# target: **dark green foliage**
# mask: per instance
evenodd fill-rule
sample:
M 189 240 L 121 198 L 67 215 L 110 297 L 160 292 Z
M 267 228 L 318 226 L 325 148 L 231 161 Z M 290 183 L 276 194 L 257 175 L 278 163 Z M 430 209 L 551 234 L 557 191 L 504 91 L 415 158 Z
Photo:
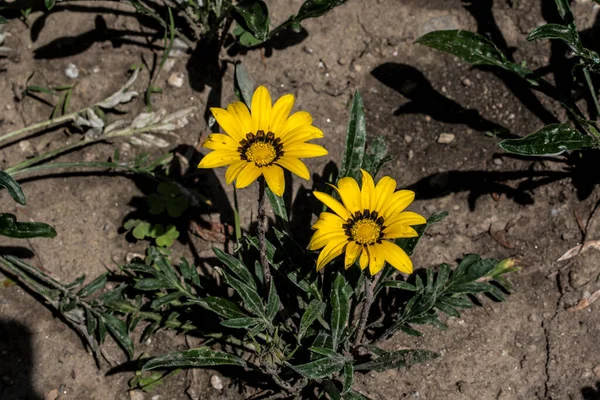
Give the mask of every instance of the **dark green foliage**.
M 363 102 L 360 93 L 357 91 L 354 96 L 346 138 L 345 151 L 343 156 L 339 174 L 339 178 L 348 176 L 354 178 L 357 182 L 361 182 L 361 175 L 360 170 L 363 165 L 363 160 L 365 152 L 366 133 L 366 125 Z

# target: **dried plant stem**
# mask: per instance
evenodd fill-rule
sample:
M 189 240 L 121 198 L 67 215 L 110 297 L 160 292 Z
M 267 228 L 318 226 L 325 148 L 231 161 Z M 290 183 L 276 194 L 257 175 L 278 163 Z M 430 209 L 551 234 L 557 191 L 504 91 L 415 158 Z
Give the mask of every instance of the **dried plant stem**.
M 265 224 L 266 220 L 265 199 L 265 181 L 262 176 L 258 178 L 259 186 L 258 211 L 257 217 L 258 227 L 258 236 L 260 259 L 263 269 L 263 276 L 266 290 L 269 291 L 271 277 L 270 270 L 267 258 Z
M 74 121 L 77 115 L 86 111 L 90 107 L 82 109 L 76 112 L 70 113 L 54 119 L 51 119 L 27 126 L 0 136 L 0 142 L 19 135 L 26 133 L 35 132 L 47 128 L 63 124 L 64 122 Z
M 369 314 L 370 309 L 374 300 L 373 291 L 373 278 L 370 276 L 365 276 L 365 301 L 362 310 L 362 312 L 357 333 L 355 338 L 354 345 L 357 346 L 361 344 L 364 334 Z

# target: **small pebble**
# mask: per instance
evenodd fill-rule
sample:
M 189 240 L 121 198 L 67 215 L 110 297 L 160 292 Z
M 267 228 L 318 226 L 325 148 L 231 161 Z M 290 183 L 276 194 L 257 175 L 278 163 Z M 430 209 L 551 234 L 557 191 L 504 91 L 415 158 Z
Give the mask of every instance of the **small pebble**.
M 535 314 L 531 314 L 530 316 L 529 314 L 528 320 L 531 322 L 536 322 L 538 320 L 538 316 Z
M 130 390 L 129 392 L 129 396 L 131 400 L 144 400 L 144 396 L 142 392 L 137 390 Z
M 414 157 L 414 152 L 411 148 L 408 153 L 408 160 L 412 160 Z
M 78 78 L 79 74 L 79 73 L 78 69 L 76 65 L 72 63 L 69 63 L 64 72 L 69 78 L 74 79 Z
M 305 46 L 303 47 L 303 51 L 307 53 L 308 54 L 313 54 L 314 52 L 314 50 L 312 48 Z
M 174 73 L 168 78 L 167 82 L 170 86 L 178 88 L 182 87 L 184 83 L 184 74 L 182 73 L 176 73 L 178 72 Z
M 600 364 L 598 365 L 596 365 L 592 370 L 592 371 L 596 377 L 596 378 L 600 379 Z
M 59 395 L 59 390 L 57 389 L 53 389 L 44 394 L 44 400 L 54 400 L 58 399 Z
M 466 78 L 462 80 L 462 84 L 467 87 L 468 87 L 472 86 L 472 82 L 467 78 Z
M 346 59 L 342 57 L 337 60 L 338 64 L 342 66 L 347 64 L 347 60 Z
M 30 141 L 26 140 L 23 140 L 19 142 L 19 147 L 22 153 L 31 153 L 33 152 L 33 148 Z
M 500 158 L 494 158 L 493 161 L 495 165 L 502 165 L 503 163 L 502 159 Z
M 217 390 L 223 390 L 223 383 L 221 379 L 218 375 L 212 375 L 210 378 L 210 382 L 212 387 Z
M 155 395 L 150 399 L 153 400 L 160 400 L 161 398 L 161 396 L 159 395 Z
M 413 140 L 412 136 L 408 135 L 406 135 L 405 134 L 404 139 L 407 144 L 410 144 Z
M 451 133 L 443 133 L 439 135 L 437 142 L 441 144 L 448 144 L 454 141 L 455 137 L 455 135 Z
M 353 67 L 354 71 L 359 73 L 361 72 L 363 68 L 362 65 L 358 64 L 354 64 Z

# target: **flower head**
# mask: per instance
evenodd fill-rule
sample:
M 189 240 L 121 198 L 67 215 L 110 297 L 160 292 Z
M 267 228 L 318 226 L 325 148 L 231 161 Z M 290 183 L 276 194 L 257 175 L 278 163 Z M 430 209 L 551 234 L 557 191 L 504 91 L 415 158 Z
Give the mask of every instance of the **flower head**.
M 346 177 L 339 180 L 338 187 L 332 186 L 340 196 L 342 203 L 326 193 L 314 192 L 316 197 L 335 213 L 323 212 L 312 228 L 316 230 L 309 244 L 309 249 L 314 250 L 323 248 L 317 260 L 317 270 L 319 270 L 339 255 L 345 252 L 345 269 L 349 268 L 358 258 L 360 267 L 363 271 L 368 265 L 370 273 L 374 275 L 383 269 L 386 261 L 401 272 L 412 273 L 412 262 L 406 253 L 392 241 L 395 239 L 415 237 L 419 235 L 411 226 L 427 223 L 425 218 L 418 214 L 404 210 L 414 199 L 415 193 L 408 190 L 400 190 L 395 193 L 396 181 L 388 176 L 381 178 L 376 185 L 371 175 L 362 169 L 362 189 L 354 178 Z
M 290 94 L 284 95 L 272 105 L 270 94 L 264 86 L 259 86 L 253 95 L 250 112 L 244 103 L 237 101 L 229 105 L 227 109 L 211 108 L 214 117 L 226 134 L 211 134 L 204 143 L 204 147 L 214 150 L 205 156 L 197 167 L 202 168 L 214 168 L 229 165 L 225 177 L 228 185 L 235 180 L 237 189 L 246 187 L 262 175 L 273 192 L 279 196 L 283 194 L 285 186 L 283 167 L 304 179 L 310 179 L 310 174 L 306 166 L 300 159 L 327 155 L 327 150 L 318 145 L 306 142 L 312 139 L 323 137 L 323 132 L 312 125 L 312 117 L 308 112 L 300 111 L 290 115 L 294 102 L 294 96 Z

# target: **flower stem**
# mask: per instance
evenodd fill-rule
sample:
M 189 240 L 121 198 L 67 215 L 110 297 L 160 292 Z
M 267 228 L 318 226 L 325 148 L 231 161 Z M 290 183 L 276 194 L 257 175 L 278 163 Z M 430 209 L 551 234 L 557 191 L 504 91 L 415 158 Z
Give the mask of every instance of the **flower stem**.
M 584 76 L 589 90 L 594 103 L 597 115 L 597 117 L 600 117 L 600 103 L 596 94 L 596 92 L 593 84 L 592 81 L 588 67 L 584 67 L 583 70 Z
M 362 309 L 362 313 L 354 343 L 355 347 L 361 344 L 364 334 L 369 314 L 370 309 L 374 300 L 373 291 L 373 278 L 370 276 L 365 276 L 365 301 Z
M 265 182 L 264 177 L 260 176 L 258 180 L 259 184 L 258 213 L 257 217 L 258 227 L 258 235 L 260 259 L 263 269 L 263 274 L 265 286 L 268 294 L 270 284 L 271 276 L 267 257 L 265 224 L 266 220 L 265 199 Z

